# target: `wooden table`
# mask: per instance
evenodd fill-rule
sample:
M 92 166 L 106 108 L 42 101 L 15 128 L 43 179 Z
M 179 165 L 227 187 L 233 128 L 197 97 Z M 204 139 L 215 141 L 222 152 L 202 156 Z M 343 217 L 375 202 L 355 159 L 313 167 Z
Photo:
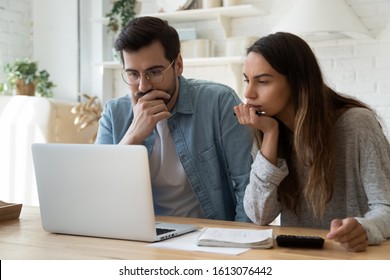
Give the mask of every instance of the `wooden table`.
M 148 247 L 148 243 L 132 241 L 66 235 L 47 233 L 42 229 L 38 207 L 23 206 L 20 218 L 0 223 L 0 260 L 46 260 L 53 259 L 62 260 L 66 259 L 73 260 L 126 259 L 149 260 L 157 259 L 168 260 L 223 260 L 253 260 L 257 259 L 268 260 L 317 260 L 330 259 L 367 260 L 371 259 L 378 260 L 390 260 L 390 241 L 386 241 L 379 246 L 371 246 L 364 252 L 357 253 L 349 252 L 333 241 L 326 240 L 323 250 L 313 249 L 296 249 L 284 248 L 276 246 L 272 249 L 254 249 L 239 255 L 226 255 L 211 253 L 156 248 Z M 261 227 L 248 223 L 244 223 L 173 217 L 159 217 L 158 220 L 163 221 L 181 223 L 194 223 L 201 227 L 255 228 L 260 229 L 273 228 L 274 235 L 283 234 L 308 235 L 317 235 L 325 238 L 327 231 L 321 230 L 273 226 Z

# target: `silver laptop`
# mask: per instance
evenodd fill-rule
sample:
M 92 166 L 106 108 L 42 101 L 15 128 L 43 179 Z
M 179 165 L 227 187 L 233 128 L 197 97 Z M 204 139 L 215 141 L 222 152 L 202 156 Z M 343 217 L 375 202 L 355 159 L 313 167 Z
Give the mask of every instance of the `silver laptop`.
M 32 147 L 33 160 L 36 178 L 42 225 L 45 231 L 56 233 L 144 241 L 151 242 L 158 241 L 193 231 L 197 229 L 196 225 L 180 224 L 156 223 L 155 219 L 149 169 L 148 155 L 145 147 L 137 145 L 58 144 L 48 144 L 34 143 Z

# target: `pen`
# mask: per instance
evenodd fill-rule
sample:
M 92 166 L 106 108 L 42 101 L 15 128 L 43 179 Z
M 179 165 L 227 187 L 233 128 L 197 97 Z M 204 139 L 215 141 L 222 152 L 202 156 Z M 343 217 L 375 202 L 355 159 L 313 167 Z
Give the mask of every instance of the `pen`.
M 262 111 L 256 111 L 256 115 L 261 116 L 266 114 L 266 112 Z
M 266 112 L 262 111 L 256 111 L 256 115 L 261 116 L 266 114 Z M 234 115 L 235 116 L 236 116 L 235 112 Z

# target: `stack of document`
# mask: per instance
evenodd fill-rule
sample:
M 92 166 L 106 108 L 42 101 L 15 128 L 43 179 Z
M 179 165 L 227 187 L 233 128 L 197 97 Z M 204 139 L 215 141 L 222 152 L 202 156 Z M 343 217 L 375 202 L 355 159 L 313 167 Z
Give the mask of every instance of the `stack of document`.
M 201 232 L 196 240 L 196 244 L 199 246 L 206 246 L 227 247 L 250 248 L 260 248 L 264 249 L 273 247 L 273 234 L 272 229 L 265 230 L 243 229 L 221 228 L 204 228 Z

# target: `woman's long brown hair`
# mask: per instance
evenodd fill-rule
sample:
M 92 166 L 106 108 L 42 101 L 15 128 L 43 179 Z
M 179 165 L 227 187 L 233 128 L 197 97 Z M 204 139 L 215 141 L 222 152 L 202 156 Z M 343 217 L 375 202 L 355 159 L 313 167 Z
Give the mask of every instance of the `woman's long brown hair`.
M 347 109 L 353 107 L 369 108 L 366 105 L 356 100 L 337 93 L 324 83 L 321 70 L 314 54 L 308 44 L 297 36 L 289 33 L 279 32 L 259 39 L 252 46 L 247 49 L 247 54 L 253 52 L 261 54 L 275 70 L 286 77 L 292 93 L 295 110 L 295 131 L 291 131 L 278 119 L 280 132 L 278 150 L 278 156 L 285 159 L 289 168 L 289 174 L 281 183 L 278 189 L 279 200 L 288 208 L 297 213 L 300 207 L 299 202 L 299 197 L 302 192 L 312 210 L 315 217 L 322 217 L 327 204 L 332 196 L 334 179 L 335 143 L 334 124 L 339 115 Z M 304 171 L 307 175 L 308 180 L 302 190 L 298 189 L 298 179 Z

